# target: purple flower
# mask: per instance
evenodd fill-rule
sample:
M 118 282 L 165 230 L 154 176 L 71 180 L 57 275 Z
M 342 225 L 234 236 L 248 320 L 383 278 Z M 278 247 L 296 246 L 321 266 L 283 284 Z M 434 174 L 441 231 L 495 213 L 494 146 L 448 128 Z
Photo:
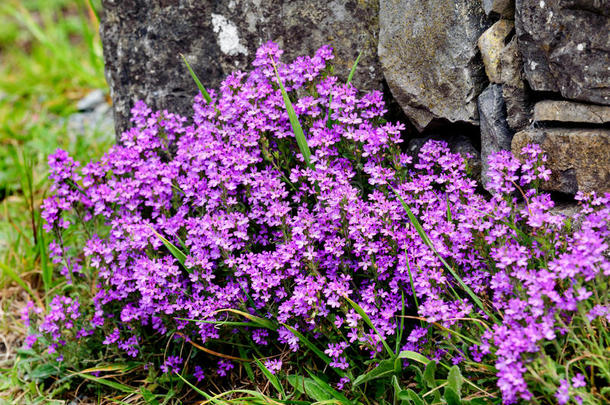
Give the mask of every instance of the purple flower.
M 181 364 L 183 363 L 183 359 L 178 356 L 168 356 L 163 364 L 160 368 L 164 373 L 179 373 L 181 368 Z
M 275 374 L 281 370 L 282 366 L 282 360 L 280 359 L 266 359 L 264 363 L 265 367 L 272 373 L 270 374 Z
M 575 388 L 579 388 L 584 387 L 586 386 L 585 377 L 582 373 L 577 373 L 572 379 L 572 386 Z
M 558 404 L 562 405 L 568 403 L 568 402 L 570 398 L 568 390 L 569 390 L 569 384 L 567 380 L 566 379 L 562 379 L 561 381 L 560 379 L 560 384 L 556 391 L 555 396 L 558 402 Z
M 203 370 L 200 366 L 196 365 L 195 368 L 193 375 L 196 378 L 197 382 L 201 382 L 205 377 Z
M 133 357 L 158 348 L 146 346 L 151 332 L 162 338 L 171 331 L 204 345 L 221 339 L 236 342 L 250 340 L 261 352 L 277 345 L 298 353 L 303 347 L 294 329 L 323 348 L 336 368 L 363 368 L 348 356 L 361 352 L 380 363 L 385 353 L 382 342 L 404 337 L 397 345 L 443 362 L 460 362 L 465 357 L 495 362 L 497 384 L 505 403 L 531 400 L 533 393 L 527 363 L 546 354 L 549 341 L 564 339 L 584 308 L 591 323 L 610 318 L 606 303 L 596 301 L 597 289 L 610 274 L 610 262 L 607 257 L 610 215 L 610 195 L 577 194 L 581 207 L 578 230 L 568 233 L 565 218 L 552 212 L 553 200 L 536 187 L 550 176 L 539 146 L 526 146 L 520 158 L 505 150 L 489 157 L 490 199 L 476 193 L 477 184 L 467 176 L 464 159 L 439 140 L 425 143 L 417 156 L 406 156 L 401 148 L 403 124 L 384 122 L 385 106 L 381 92 L 361 93 L 352 85 L 340 84 L 326 64 L 334 57 L 329 46 L 285 64 L 279 46 L 269 41 L 257 51 L 251 72 L 233 72 L 217 90 L 210 90 L 211 102 L 197 95 L 190 119 L 165 111 L 154 112 L 141 101 L 132 108 L 132 126 L 100 160 L 83 166 L 59 149 L 49 157 L 51 192 L 41 207 L 46 229 L 55 235 L 48 251 L 67 290 L 54 298 L 37 326 L 51 354 L 95 337 Z M 294 135 L 275 71 L 290 95 L 309 145 L 311 165 L 307 165 Z M 443 328 L 474 335 L 482 343 L 463 353 L 461 338 Z M 178 372 L 184 360 L 170 355 L 160 367 L 165 372 Z M 405 309 L 429 322 L 421 325 L 400 321 Z M 218 363 L 218 376 L 226 376 L 235 366 L 224 359 Z M 375 330 L 347 302 L 348 297 L 365 310 Z M 427 234 L 423 239 L 405 209 L 403 200 Z M 464 284 L 484 301 L 485 313 L 463 288 Z M 94 293 L 78 289 L 80 282 L 93 279 Z M 276 331 L 260 328 L 259 317 L 279 326 Z M 167 247 L 169 241 L 183 253 L 178 260 Z M 23 319 L 27 324 L 33 308 L 28 306 Z M 485 323 L 484 333 L 470 324 Z M 268 364 L 278 372 L 282 362 Z M 86 240 L 63 237 L 79 234 Z M 195 378 L 204 373 L 195 367 Z
M 234 366 L 230 361 L 226 360 L 221 360 L 217 363 L 218 365 L 217 374 L 222 377 L 227 376 L 228 371 L 229 371 L 234 368 Z

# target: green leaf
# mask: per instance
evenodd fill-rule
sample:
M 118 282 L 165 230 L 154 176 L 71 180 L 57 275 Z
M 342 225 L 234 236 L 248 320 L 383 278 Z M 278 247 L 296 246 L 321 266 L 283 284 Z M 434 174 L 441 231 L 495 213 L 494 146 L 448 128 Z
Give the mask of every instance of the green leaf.
M 181 56 L 189 71 L 198 88 L 205 100 L 206 100 L 209 104 L 212 100 L 209 94 L 193 70 L 183 54 L 179 55 Z
M 43 380 L 51 376 L 55 375 L 59 373 L 59 368 L 51 364 L 43 364 L 38 366 L 28 374 L 32 379 L 39 380 Z
M 416 405 L 425 405 L 425 403 L 423 399 L 415 392 L 411 389 L 408 389 L 407 392 L 412 402 Z
M 155 405 L 159 405 L 159 401 L 157 400 L 155 395 L 150 391 L 144 387 L 141 387 L 139 392 L 140 394 L 146 402 L 148 404 Z
M 311 378 L 295 375 L 290 375 L 286 377 L 286 378 L 291 385 L 298 391 L 306 395 L 316 401 L 327 401 L 332 400 L 332 396 L 316 383 L 316 381 Z
M 436 364 L 434 361 L 430 361 L 427 365 L 424 372 L 424 381 L 429 388 L 433 389 L 437 386 L 435 378 L 436 368 Z
M 396 398 L 401 401 L 408 402 L 406 403 L 411 403 L 411 396 L 410 396 L 408 391 L 406 390 L 402 390 L 397 393 Z
M 311 153 L 304 133 L 289 97 L 280 78 L 275 64 L 273 64 L 275 73 L 282 95 L 289 118 L 298 146 L 307 166 L 311 166 L 310 161 Z
M 410 402 L 410 400 L 406 391 L 401 388 L 398 379 L 396 375 L 395 374 L 392 378 L 392 385 L 394 389 L 394 398 L 402 401 L 406 401 Z
M 137 392 L 135 388 L 122 384 L 103 378 L 93 376 L 86 373 L 77 372 L 75 374 L 81 377 L 95 382 L 99 384 L 107 386 L 115 390 L 123 392 L 130 394 Z
M 256 359 L 255 360 L 255 361 L 259 368 L 272 385 L 281 396 L 283 398 L 287 397 L 286 396 L 284 390 L 279 381 L 277 377 L 273 374 L 268 369 L 260 360 Z
M 353 386 L 355 387 L 362 384 L 372 380 L 380 378 L 391 375 L 395 373 L 395 359 L 387 359 L 380 362 L 379 365 L 370 371 L 357 377 L 353 382 Z
M 461 405 L 461 399 L 458 393 L 451 387 L 447 386 L 444 390 L 444 398 L 447 403 L 447 405 Z
M 344 297 L 347 301 L 356 311 L 363 319 L 369 327 L 373 329 L 379 338 L 390 357 L 395 358 L 395 353 L 391 349 L 383 337 L 376 328 L 369 317 L 361 306 L 346 296 Z
M 460 371 L 459 366 L 455 365 L 450 368 L 447 380 L 449 388 L 450 386 L 458 395 L 461 391 L 463 382 L 463 378 Z
M 323 389 L 334 398 L 338 400 L 341 404 L 350 405 L 353 403 L 340 392 L 331 387 L 329 384 L 308 370 L 306 370 L 312 379 Z
M 250 381 L 254 381 L 255 380 L 255 376 L 254 375 L 253 370 L 250 364 L 244 361 L 243 365 L 246 371 L 246 373 Z M 244 358 L 248 358 L 249 357 L 244 348 L 240 346 L 238 346 L 239 354 L 240 352 L 240 357 Z
M 407 350 L 405 351 L 401 351 L 398 356 L 398 358 L 403 359 L 412 360 L 420 363 L 426 365 L 432 361 L 428 359 L 424 356 L 416 352 Z

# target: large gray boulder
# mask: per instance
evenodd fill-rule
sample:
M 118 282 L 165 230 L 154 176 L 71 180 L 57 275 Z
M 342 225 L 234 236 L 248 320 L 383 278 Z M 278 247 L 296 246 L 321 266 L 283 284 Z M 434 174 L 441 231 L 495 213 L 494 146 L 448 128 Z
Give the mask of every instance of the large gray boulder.
M 516 0 L 515 25 L 519 48 L 524 60 L 524 69 L 527 80 L 533 90 L 559 92 L 565 98 L 603 104 L 610 104 L 610 25 L 610 0 Z
M 480 2 L 471 0 L 380 0 L 379 24 L 380 28 L 378 53 L 385 77 L 393 95 L 411 121 L 419 130 L 423 130 L 432 120 L 443 119 L 453 122 L 465 122 L 478 124 L 477 97 L 486 84 L 486 77 L 477 46 L 477 40 L 489 25 Z
M 197 90 L 180 56 L 184 55 L 206 87 L 217 87 L 227 74 L 237 69 L 246 69 L 254 58 L 256 49 L 263 43 L 272 40 L 277 42 L 285 52 L 283 58 L 287 61 L 301 55 L 311 55 L 320 45 L 331 44 L 335 49 L 335 72 L 340 78 L 345 79 L 359 52 L 364 52 L 353 82 L 363 90 L 381 89 L 383 79 L 376 57 L 378 25 L 378 0 L 285 0 L 277 1 L 243 0 L 218 1 L 206 0 L 102 0 L 103 9 L 100 29 L 106 66 L 106 76 L 112 95 L 117 134 L 123 132 L 129 125 L 129 112 L 135 101 L 141 98 L 154 109 L 164 109 L 190 116 L 192 100 Z

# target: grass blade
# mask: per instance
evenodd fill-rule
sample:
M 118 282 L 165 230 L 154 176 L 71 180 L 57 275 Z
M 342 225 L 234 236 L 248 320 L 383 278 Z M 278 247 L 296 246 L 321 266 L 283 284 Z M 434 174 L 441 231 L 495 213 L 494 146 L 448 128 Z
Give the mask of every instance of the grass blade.
M 7 276 L 26 291 L 27 291 L 30 296 L 38 301 L 38 297 L 37 296 L 29 285 L 24 281 L 21 278 L 15 271 L 4 263 L 0 262 L 0 268 L 3 272 L 3 274 Z
M 190 318 L 185 318 L 177 317 L 173 319 L 187 321 L 189 322 L 204 323 L 212 324 L 220 326 L 238 326 L 251 327 L 254 325 L 250 322 L 228 321 L 205 320 L 196 319 Z
M 242 316 L 256 324 L 260 327 L 271 330 L 277 330 L 277 326 L 271 321 L 248 313 L 246 312 L 234 309 L 222 309 L 214 312 L 213 314 L 224 312 L 228 312 Z M 254 325 L 249 325 L 252 326 Z
M 83 378 L 84 378 L 109 387 L 115 390 L 131 394 L 138 392 L 135 388 L 113 381 L 103 378 L 93 376 L 86 373 L 80 372 L 73 373 Z
M 329 358 L 323 351 L 318 348 L 301 333 L 295 329 L 285 324 L 282 325 L 285 327 L 298 338 L 300 342 L 301 342 L 311 350 L 315 354 L 329 366 L 331 362 L 330 356 Z M 342 378 L 347 374 L 343 370 L 332 367 Z
M 207 402 L 220 403 L 226 403 L 224 402 L 220 402 L 215 399 L 201 390 L 191 383 L 180 374 L 176 373 L 177 376 L 190 387 L 196 392 L 204 397 L 209 401 Z
M 359 61 L 363 53 L 363 49 L 358 55 L 350 71 L 346 84 L 350 84 L 354 75 Z M 332 126 L 333 121 L 331 117 L 332 113 L 332 110 L 330 106 L 332 102 L 332 93 L 329 97 L 329 106 L 327 122 L 327 127 L 329 130 Z
M 409 276 L 410 284 L 412 291 L 413 297 L 415 302 L 417 314 L 419 314 L 419 308 L 418 301 L 413 279 L 408 257 L 406 250 L 405 249 L 406 264 Z
M 350 71 L 346 84 L 350 84 L 354 75 L 359 61 L 363 53 L 363 49 L 358 55 Z
M 196 343 L 191 340 L 186 339 L 187 338 L 183 335 L 177 332 L 177 335 L 182 337 L 189 343 L 194 347 L 204 352 L 214 356 L 240 362 L 249 362 L 252 360 L 224 354 L 223 354 L 204 347 Z
M 401 295 L 401 311 L 400 322 L 398 326 L 398 330 L 396 334 L 397 338 L 396 337 L 395 353 L 398 353 L 400 348 L 400 342 L 401 344 L 404 329 L 405 301 L 404 296 L 404 292 L 402 292 Z
M 388 376 L 394 374 L 395 374 L 396 368 L 395 364 L 397 359 L 390 359 L 382 360 L 379 365 L 368 372 L 359 376 L 353 381 L 352 385 L 355 387 L 370 381 Z
M 367 325 L 373 329 L 380 339 L 384 347 L 388 353 L 390 357 L 394 357 L 395 353 L 391 349 L 383 337 L 376 328 L 369 317 L 361 306 L 346 296 L 343 296 L 353 308 L 354 308 L 367 324 Z
M 212 101 L 211 97 L 193 70 L 183 54 L 180 54 L 191 76 L 196 84 L 204 99 L 209 103 Z
M 48 257 L 46 240 L 45 233 L 42 226 L 42 220 L 38 214 L 38 245 L 42 275 L 43 286 L 45 291 L 45 295 L 49 293 L 52 288 L 52 275 L 53 269 L 49 262 Z
M 287 111 L 289 117 L 290 123 L 296 138 L 297 144 L 304 159 L 306 164 L 310 167 L 310 160 L 311 152 L 308 146 L 306 138 L 292 104 L 278 73 L 275 63 L 273 64 L 275 73 Z
M 340 392 L 331 387 L 329 384 L 308 370 L 306 370 L 310 376 L 317 384 L 320 387 L 329 394 L 343 404 L 347 405 L 351 405 L 352 402 Z
M 185 264 L 186 259 L 187 255 L 179 249 L 172 243 L 160 234 L 150 226 L 149 227 L 152 231 L 161 241 L 164 245 L 170 252 L 189 273 L 192 273 L 192 269 L 188 268 Z
M 288 375 L 287 378 L 288 382 L 299 392 L 306 395 L 318 403 L 322 403 L 332 399 L 332 396 L 316 383 L 316 381 L 311 378 L 306 377 L 298 375 Z
M 246 371 L 246 373 L 250 381 L 255 381 L 255 378 L 253 370 L 251 366 L 248 362 L 243 362 L 245 363 L 242 363 Z M 242 358 L 246 358 L 247 356 L 246 350 L 242 347 L 238 347 L 239 353 Z
M 99 26 L 100 23 L 100 17 L 98 12 L 94 5 L 92 0 L 87 0 L 88 9 L 95 19 L 95 20 Z
M 455 271 L 444 259 L 438 252 L 426 234 L 422 226 L 413 213 L 410 208 L 394 188 L 392 188 L 395 194 L 401 203 L 406 212 L 409 219 L 415 228 L 417 232 L 423 241 L 436 255 L 444 266 L 452 275 L 477 306 L 488 316 L 497 323 L 500 323 L 494 315 L 487 311 L 483 304 L 470 287 L 468 287 Z
M 275 375 L 271 373 L 269 369 L 259 360 L 255 358 L 255 361 L 259 368 L 272 385 L 281 396 L 283 398 L 287 397 L 286 396 L 285 392 L 278 379 Z

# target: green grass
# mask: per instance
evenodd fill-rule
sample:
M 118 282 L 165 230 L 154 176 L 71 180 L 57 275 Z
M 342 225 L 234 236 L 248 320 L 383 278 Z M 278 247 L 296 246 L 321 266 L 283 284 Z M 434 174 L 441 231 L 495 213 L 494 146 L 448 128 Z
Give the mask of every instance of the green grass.
M 51 283 L 44 245 L 41 236 L 38 208 L 48 190 L 46 156 L 58 148 L 65 149 L 82 161 L 99 157 L 114 141 L 114 133 L 103 133 L 91 127 L 83 135 L 68 130 L 67 118 L 76 111 L 76 103 L 93 89 L 106 89 L 103 68 L 102 50 L 98 32 L 98 21 L 91 7 L 100 8 L 100 1 L 76 0 L 1 0 L 0 5 L 0 117 L 0 333 L 2 337 L 0 355 L 0 403 L 63 403 L 51 401 L 52 393 L 46 392 L 31 381 L 25 381 L 21 370 L 30 364 L 22 361 L 15 365 L 15 356 L 27 331 L 19 317 L 19 311 L 30 298 L 40 304 L 45 303 L 44 291 Z
M 91 132 L 84 134 L 71 133 L 67 127 L 67 117 L 76 112 L 76 102 L 93 89 L 106 88 L 103 72 L 102 50 L 98 32 L 98 21 L 87 0 L 4 0 L 0 5 L 0 106 L 0 263 L 12 269 L 12 273 L 22 275 L 26 283 L 37 283 L 41 277 L 40 249 L 37 245 L 38 220 L 32 221 L 32 209 L 38 207 L 47 189 L 46 174 L 46 156 L 58 148 L 66 149 L 78 159 L 85 161 L 101 155 L 113 141 L 113 134 Z M 0 279 L 0 287 L 6 287 L 13 279 L 3 270 Z M 94 1 L 91 6 L 99 8 L 99 1 Z

